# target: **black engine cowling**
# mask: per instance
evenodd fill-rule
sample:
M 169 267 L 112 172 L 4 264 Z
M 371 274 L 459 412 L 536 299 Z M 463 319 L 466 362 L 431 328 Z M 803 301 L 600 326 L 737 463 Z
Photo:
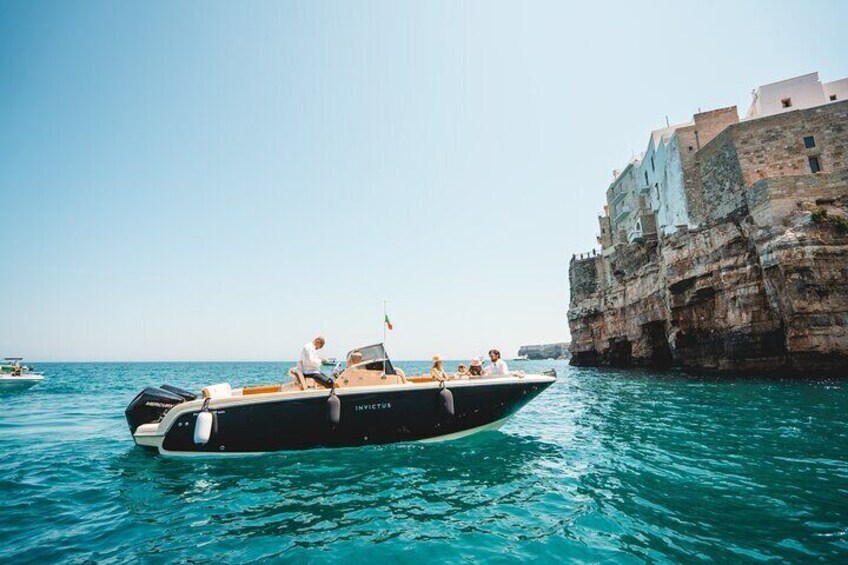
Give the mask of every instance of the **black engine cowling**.
M 150 423 L 159 422 L 171 408 L 185 401 L 182 396 L 156 387 L 147 387 L 134 398 L 125 410 L 125 415 L 132 434 L 140 425 Z
M 159 388 L 166 391 L 177 395 L 188 401 L 197 399 L 197 395 L 178 387 L 172 385 L 166 384 L 162 384 Z

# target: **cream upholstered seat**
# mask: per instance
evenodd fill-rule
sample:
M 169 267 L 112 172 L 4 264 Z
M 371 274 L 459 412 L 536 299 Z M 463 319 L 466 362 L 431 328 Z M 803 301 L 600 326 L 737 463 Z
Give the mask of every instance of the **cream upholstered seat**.
M 278 385 L 263 385 L 248 387 L 244 387 L 242 390 L 242 395 L 247 395 L 264 394 L 280 392 L 282 389 L 282 385 L 276 384 Z
M 373 386 L 391 384 L 399 384 L 403 382 L 403 378 L 399 375 L 384 374 L 382 371 L 376 370 L 358 369 L 354 367 L 345 370 L 339 375 L 338 379 L 343 386 Z
M 229 383 L 221 383 L 213 385 L 205 387 L 202 391 L 203 397 L 208 399 L 227 398 L 232 397 L 232 389 Z
M 314 379 L 306 377 L 303 374 L 297 367 L 289 369 L 288 373 L 297 384 L 298 388 L 302 390 L 320 388 L 329 388 L 329 387 L 320 383 Z

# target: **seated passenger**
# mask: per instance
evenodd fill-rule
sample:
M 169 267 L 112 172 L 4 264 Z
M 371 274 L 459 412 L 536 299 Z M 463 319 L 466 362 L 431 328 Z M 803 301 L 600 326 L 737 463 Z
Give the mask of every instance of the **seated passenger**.
M 457 373 L 460 375 L 467 375 L 468 373 L 468 368 L 463 364 L 459 364 L 457 369 Z
M 440 355 L 435 355 L 432 357 L 433 363 L 430 373 L 431 377 L 436 380 L 441 381 L 446 380 L 448 376 L 443 367 L 443 363 L 442 359 Z
M 499 351 L 495 349 L 489 351 L 491 363 L 484 371 L 487 376 L 503 376 L 509 374 L 509 371 L 506 363 L 501 359 L 501 355 Z
M 362 362 L 363 358 L 362 353 L 358 351 L 353 351 L 349 356 L 347 363 L 348 368 L 352 367 Z
M 317 351 L 321 349 L 325 344 L 325 340 L 322 336 L 318 336 L 311 342 L 305 344 L 302 350 L 300 359 L 298 362 L 297 367 L 303 376 L 307 378 L 311 378 L 325 386 L 332 387 L 334 379 L 323 374 L 320 369 L 321 368 L 322 360 Z
M 468 374 L 473 377 L 478 377 L 483 376 L 483 369 L 481 361 L 477 358 L 473 358 L 470 363 Z

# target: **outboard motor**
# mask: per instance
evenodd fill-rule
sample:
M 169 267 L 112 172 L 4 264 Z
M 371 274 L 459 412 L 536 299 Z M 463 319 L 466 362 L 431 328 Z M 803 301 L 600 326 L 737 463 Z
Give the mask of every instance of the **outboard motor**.
M 133 434 L 139 426 L 143 424 L 159 422 L 171 408 L 186 401 L 182 396 L 156 387 L 147 387 L 132 400 L 124 412 L 130 429 Z
M 175 386 L 167 384 L 162 384 L 159 388 L 182 397 L 184 400 L 189 401 L 197 399 L 197 395 L 195 394 Z

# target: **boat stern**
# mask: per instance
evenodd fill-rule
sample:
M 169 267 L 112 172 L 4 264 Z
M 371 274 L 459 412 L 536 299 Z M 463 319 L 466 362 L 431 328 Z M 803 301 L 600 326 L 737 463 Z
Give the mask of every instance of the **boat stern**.
M 158 449 L 161 445 L 165 435 L 159 432 L 159 423 L 150 423 L 138 426 L 133 434 L 133 438 L 136 445 L 147 448 Z

